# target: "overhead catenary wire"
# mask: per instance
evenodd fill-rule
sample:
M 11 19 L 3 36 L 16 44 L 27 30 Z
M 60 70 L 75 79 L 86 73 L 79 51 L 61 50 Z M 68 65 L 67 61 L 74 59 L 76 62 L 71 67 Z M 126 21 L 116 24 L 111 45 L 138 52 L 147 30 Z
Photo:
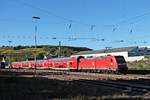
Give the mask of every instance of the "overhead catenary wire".
M 67 23 L 67 29 L 72 29 L 73 26 L 74 28 L 74 23 L 79 24 L 85 25 L 88 26 L 91 31 L 93 31 L 98 25 L 89 24 L 83 23 L 82 22 L 70 19 L 63 16 L 58 15 L 52 12 L 38 6 L 35 6 L 26 2 L 22 0 L 16 0 L 14 1 L 19 1 L 20 3 L 21 4 L 25 6 L 27 6 L 34 9 L 39 10 L 37 11 L 43 12 L 51 16 L 53 16 L 62 20 L 66 21 Z M 134 32 L 133 25 L 134 24 L 140 21 L 140 20 L 144 20 L 140 18 L 142 18 L 143 17 L 150 14 L 150 12 L 145 12 L 145 13 L 134 16 L 130 18 L 128 18 L 117 23 L 113 25 L 107 25 L 108 27 L 112 27 L 112 31 L 114 32 L 118 31 L 118 27 L 125 23 L 129 23 L 131 24 L 132 22 L 132 25 L 130 29 L 128 29 L 129 31 L 129 33 L 133 33 Z M 72 38 L 72 40 L 77 40 L 76 38 Z M 8 38 L 13 38 L 10 36 L 8 36 Z M 85 38 L 79 38 L 81 39 L 83 39 L 84 41 Z M 25 38 L 27 37 L 23 37 L 21 38 Z M 41 39 L 43 38 L 45 37 L 41 37 Z M 100 38 L 99 41 L 101 41 Z M 47 38 L 49 38 L 48 36 Z M 78 37 L 78 41 L 79 39 Z M 97 40 L 98 42 L 98 39 Z
M 68 27 L 68 29 L 71 29 L 72 27 L 72 23 L 80 24 L 84 25 L 89 26 L 91 31 L 96 28 L 95 27 L 95 26 L 98 27 L 98 25 L 94 24 L 89 24 L 81 22 L 82 21 L 73 20 L 69 18 L 67 18 L 63 16 L 61 16 L 52 12 L 53 11 L 49 11 L 45 9 L 38 6 L 33 5 L 22 0 L 14 0 L 12 1 L 17 1 L 15 2 L 25 6 L 30 7 L 30 8 L 35 9 L 41 12 L 43 12 L 49 15 L 60 19 L 68 22 L 69 23 L 70 23 Z M 105 27 L 105 26 L 109 27 L 107 26 L 112 27 L 113 27 L 113 30 L 111 31 L 115 32 L 117 30 L 118 26 L 121 26 L 121 24 L 130 22 L 137 19 L 150 14 L 150 11 L 146 12 L 145 12 L 141 14 L 128 18 L 117 23 L 113 25 L 101 25 Z
M 71 36 L 67 37 L 59 37 L 45 36 L 40 36 L 37 38 L 42 39 L 47 39 L 45 38 L 54 39 L 63 39 L 76 40 L 92 40 L 93 39 L 97 40 L 101 41 L 99 40 L 103 41 L 106 40 L 102 38 L 102 39 L 94 37 L 73 37 L 75 36 L 69 37 Z M 22 39 L 26 38 L 29 39 L 34 38 L 32 36 L 28 35 L 0 35 L 0 38 L 7 39 L 13 39 L 17 38 L 18 39 Z
M 62 37 L 55 36 L 57 37 L 53 36 L 40 36 L 37 38 L 42 39 L 64 39 L 68 40 L 66 39 L 71 40 L 90 40 L 103 41 L 108 41 L 108 40 L 104 38 L 92 37 L 76 37 L 72 36 Z M 28 35 L 0 35 L 0 38 L 7 39 L 25 39 L 23 38 L 29 39 L 34 38 L 32 36 Z M 121 40 L 115 40 L 115 42 L 125 42 L 125 40 L 123 39 L 119 39 Z
M 68 23 L 72 22 L 73 23 L 80 24 L 86 26 L 90 26 L 94 24 L 89 24 L 85 23 L 75 20 L 70 19 L 63 16 L 58 15 L 52 12 L 40 7 L 35 6 L 29 3 L 25 2 L 21 0 L 15 0 L 16 2 L 17 3 L 18 3 L 25 6 L 29 7 L 33 9 L 35 9 L 41 12 L 45 13 L 49 15 L 60 19 L 68 22 Z
M 124 43 L 128 44 L 127 43 L 131 45 L 140 45 L 145 44 L 143 45 L 148 44 L 150 43 L 150 41 L 146 40 L 135 40 L 127 41 L 122 39 L 118 40 L 117 39 L 115 40 L 108 40 L 103 38 L 99 38 L 91 37 L 93 38 L 89 37 L 58 37 L 44 36 L 39 36 L 38 38 L 42 40 L 42 41 L 46 39 L 50 40 L 49 41 L 53 40 L 62 41 L 66 40 L 64 41 L 80 41 L 88 43 L 88 41 L 95 42 L 93 41 L 98 41 L 96 42 L 100 41 L 102 44 L 102 42 L 106 44 L 107 45 L 106 43 L 112 43 L 112 45 L 117 43 L 119 44 L 123 44 L 121 43 L 126 44 Z M 6 42 L 7 45 L 8 41 L 9 40 L 10 40 L 14 42 L 14 44 L 17 38 L 17 42 L 20 38 L 21 40 L 24 39 L 29 39 L 34 38 L 26 35 L 22 36 L 19 36 L 19 39 L 18 36 L 14 36 L 10 35 L 12 36 L 5 36 L 5 38 L 1 37 L 4 38 L 0 41 Z M 44 42 L 39 42 L 42 43 Z M 16 43 L 15 45 L 17 45 Z

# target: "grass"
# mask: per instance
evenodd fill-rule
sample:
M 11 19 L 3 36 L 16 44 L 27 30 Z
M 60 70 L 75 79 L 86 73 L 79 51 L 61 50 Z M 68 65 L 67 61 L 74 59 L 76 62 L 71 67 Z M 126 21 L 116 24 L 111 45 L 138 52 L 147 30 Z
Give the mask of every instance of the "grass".
M 148 66 L 129 66 L 128 69 L 131 70 L 150 70 L 150 67 Z
M 139 61 L 129 62 L 127 62 L 128 69 L 131 70 L 150 70 L 150 58 L 146 58 L 148 59 L 144 59 Z

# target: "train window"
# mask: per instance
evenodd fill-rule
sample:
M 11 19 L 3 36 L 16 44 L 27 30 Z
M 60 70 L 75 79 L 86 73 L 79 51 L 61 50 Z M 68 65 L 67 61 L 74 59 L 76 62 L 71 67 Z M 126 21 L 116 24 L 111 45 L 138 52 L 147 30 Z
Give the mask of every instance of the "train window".
M 93 56 L 87 56 L 86 58 L 88 59 L 89 58 L 93 58 Z
M 122 56 L 115 56 L 117 62 L 122 63 L 126 62 L 125 61 L 124 57 Z
M 103 58 L 105 56 L 96 56 L 96 58 Z

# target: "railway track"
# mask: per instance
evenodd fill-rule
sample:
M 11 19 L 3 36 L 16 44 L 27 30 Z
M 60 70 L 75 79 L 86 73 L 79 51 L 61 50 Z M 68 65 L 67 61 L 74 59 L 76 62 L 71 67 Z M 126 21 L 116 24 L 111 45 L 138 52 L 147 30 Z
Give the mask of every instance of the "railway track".
M 138 79 L 136 80 L 141 79 L 150 79 L 150 75 L 146 75 L 132 74 L 123 75 L 111 74 L 97 73 L 81 72 L 75 72 L 63 71 L 59 70 L 61 71 L 56 70 L 58 71 L 54 70 L 49 70 L 37 69 L 35 74 L 35 69 L 1 69 L 0 71 L 7 72 L 15 72 L 25 74 L 34 75 L 36 75 L 34 74 L 43 76 L 52 75 L 63 75 L 73 77 L 78 77 L 80 79 L 84 78 L 85 79 L 90 79 L 95 80 L 93 79 L 97 80 L 106 79 L 117 80 L 122 79 L 127 80 Z M 143 82 L 139 82 L 137 83 L 141 83 Z
M 97 86 L 103 86 L 111 88 L 115 88 L 121 90 L 128 95 L 135 96 L 141 96 L 149 92 L 150 92 L 150 87 L 149 83 L 143 83 L 145 82 L 149 82 L 150 78 L 143 81 L 143 82 L 138 80 L 146 77 L 144 75 L 140 75 L 139 77 L 132 75 L 119 75 L 105 74 L 91 73 L 71 72 L 61 71 L 43 70 L 36 70 L 38 77 L 43 77 L 51 79 L 56 79 L 65 80 L 67 81 L 71 79 L 71 81 L 76 82 L 78 84 L 92 85 Z M 34 69 L 22 69 L 18 70 L 12 69 L 5 69 L 1 71 L 19 72 L 30 72 L 31 76 L 34 74 Z M 115 77 L 115 80 L 111 80 L 114 79 Z M 134 81 L 131 80 L 134 79 Z M 119 80 L 120 79 L 122 80 Z
M 131 75 L 133 74 L 133 75 L 146 75 L 146 74 L 150 74 L 150 70 L 128 70 L 127 74 L 130 74 Z M 36 70 L 33 68 L 33 69 L 29 69 L 27 68 L 27 69 L 24 68 L 24 69 L 10 69 L 9 67 L 8 69 L 0 69 L 0 70 L 3 70 L 3 71 L 15 71 L 15 72 L 34 72 Z M 52 69 L 36 69 L 37 72 L 71 72 L 67 70 L 52 70 Z M 98 73 L 98 72 L 89 72 L 89 73 L 98 73 L 98 74 L 105 74 L 105 73 Z M 113 74 L 113 73 L 109 73 L 109 74 Z M 87 72 L 88 73 L 88 72 Z
M 140 74 L 138 75 L 142 74 L 140 75 L 145 74 L 150 74 L 150 70 L 128 70 L 127 74 Z
M 45 72 L 50 73 L 55 73 L 62 72 L 63 73 L 68 72 L 70 71 L 62 70 L 56 70 L 42 69 L 36 69 L 36 72 L 39 73 L 47 73 Z M 35 71 L 35 69 L 1 69 L 1 71 L 5 71 L 16 72 L 29 72 L 34 73 Z
M 138 85 L 136 84 L 141 85 L 145 85 L 150 86 L 150 79 L 142 78 L 138 78 L 140 79 L 133 79 L 129 81 L 130 80 L 117 80 L 115 81 L 120 82 L 127 83 L 128 84 L 129 83 L 134 85 Z
M 101 80 L 102 81 L 97 80 L 99 81 L 95 80 L 90 81 L 92 80 L 79 80 L 75 82 L 77 83 L 88 85 L 100 86 L 104 86 L 112 88 L 116 88 L 120 90 L 124 90 L 122 91 L 130 96 L 142 96 L 149 92 L 150 92 L 150 86 L 147 86 L 135 85 L 124 83 L 111 81 L 107 81 Z

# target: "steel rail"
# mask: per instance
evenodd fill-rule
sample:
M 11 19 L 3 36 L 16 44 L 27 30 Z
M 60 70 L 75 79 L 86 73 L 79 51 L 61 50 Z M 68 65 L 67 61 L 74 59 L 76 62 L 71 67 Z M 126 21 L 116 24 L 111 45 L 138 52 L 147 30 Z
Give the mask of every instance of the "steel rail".
M 133 96 L 134 95 L 142 95 L 150 91 L 150 86 L 148 86 L 134 85 L 125 83 L 115 82 L 110 81 L 106 80 L 78 80 L 75 82 L 80 83 L 82 83 L 87 85 L 102 86 L 110 87 L 119 89 L 120 90 L 126 91 L 128 94 Z

